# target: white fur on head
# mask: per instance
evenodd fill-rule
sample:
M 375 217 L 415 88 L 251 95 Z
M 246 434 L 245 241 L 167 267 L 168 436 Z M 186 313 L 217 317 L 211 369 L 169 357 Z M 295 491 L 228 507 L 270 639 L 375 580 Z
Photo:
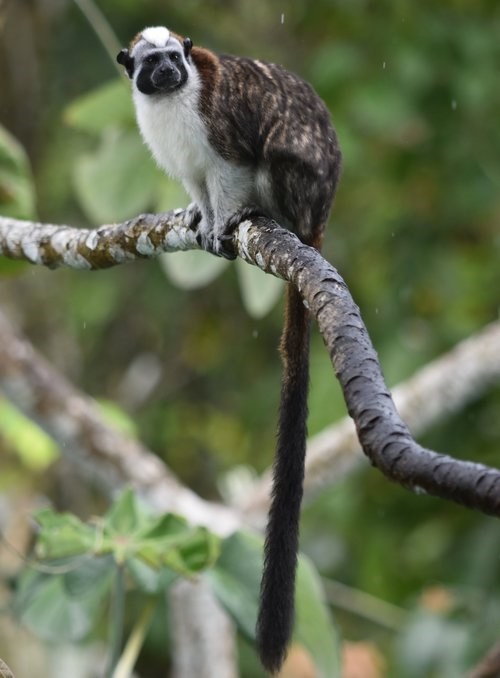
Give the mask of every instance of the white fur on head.
M 166 47 L 167 43 L 170 38 L 170 32 L 166 27 L 160 26 L 154 27 L 149 27 L 143 30 L 141 34 L 144 39 L 149 43 L 159 48 Z

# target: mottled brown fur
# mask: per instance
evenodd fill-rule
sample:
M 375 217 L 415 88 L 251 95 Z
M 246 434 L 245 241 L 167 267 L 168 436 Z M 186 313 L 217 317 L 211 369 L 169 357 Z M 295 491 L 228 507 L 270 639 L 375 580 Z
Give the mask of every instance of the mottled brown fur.
M 303 241 L 318 247 L 321 241 L 321 232 L 327 220 L 340 170 L 340 152 L 327 109 L 311 87 L 299 77 L 276 65 L 233 56 L 218 56 L 206 50 L 193 48 L 192 57 L 203 79 L 203 92 L 200 101 L 200 112 L 206 123 L 210 141 L 221 156 L 232 162 L 251 165 L 257 168 L 268 167 L 277 210 L 271 215 L 284 226 L 296 232 Z

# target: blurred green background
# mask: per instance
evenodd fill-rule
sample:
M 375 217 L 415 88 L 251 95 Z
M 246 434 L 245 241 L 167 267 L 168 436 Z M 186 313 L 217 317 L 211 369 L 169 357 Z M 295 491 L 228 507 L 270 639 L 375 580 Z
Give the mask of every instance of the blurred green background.
M 99 0 L 97 4 L 123 46 L 145 25 L 163 24 L 211 49 L 277 61 L 312 82 L 331 110 L 344 155 L 343 173 L 323 252 L 347 280 L 377 349 L 389 384 L 395 384 L 499 315 L 500 294 L 500 4 L 494 0 L 399 2 L 360 0 L 229 1 Z M 217 480 L 237 464 L 249 464 L 261 471 L 271 463 L 280 374 L 277 344 L 282 322 L 280 302 L 267 314 L 247 298 L 262 294 L 259 282 L 247 283 L 243 267 L 229 266 L 205 274 L 213 280 L 196 292 L 172 283 L 193 263 L 144 262 L 99 273 L 51 272 L 0 260 L 0 300 L 39 349 L 76 384 L 96 398 L 118 405 L 134 424 L 138 436 L 202 496 L 218 498 Z M 138 137 L 127 87 L 109 53 L 117 47 L 95 18 L 81 11 L 94 7 L 85 0 L 8 0 L 0 5 L 0 123 L 13 137 L 5 137 L 3 155 L 11 158 L 11 184 L 0 173 L 0 213 L 83 226 L 121 220 L 143 211 L 183 206 L 188 201 L 179 188 L 155 169 Z M 313 557 L 322 574 L 391 603 L 407 612 L 395 622 L 366 602 L 355 612 L 333 607 L 344 639 L 373 643 L 383 660 L 382 676 L 458 676 L 497 640 L 500 627 L 499 527 L 496 521 L 432 498 L 413 495 L 366 468 L 325 493 L 304 511 L 302 548 Z M 500 390 L 498 386 L 458 415 L 442 421 L 423 437 L 422 444 L 458 457 L 500 466 Z M 3 493 L 46 494 L 60 506 L 86 514 L 96 509 L 91 491 L 66 492 L 72 470 L 39 472 L 32 454 L 19 456 L 21 442 L 0 432 Z M 313 340 L 310 433 L 344 416 L 346 411 L 319 335 Z M 35 190 L 25 177 L 28 160 Z

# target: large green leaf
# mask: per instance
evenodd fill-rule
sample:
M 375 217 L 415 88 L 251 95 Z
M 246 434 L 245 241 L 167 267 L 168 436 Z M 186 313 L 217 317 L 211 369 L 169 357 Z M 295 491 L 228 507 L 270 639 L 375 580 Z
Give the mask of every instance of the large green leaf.
M 284 283 L 283 281 L 271 275 L 265 273 L 257 267 L 249 265 L 241 260 L 236 260 L 236 269 L 241 290 L 243 302 L 246 310 L 253 318 L 260 318 L 267 314 L 281 297 Z
M 128 488 L 124 490 L 105 515 L 104 520 L 104 528 L 109 536 L 120 535 L 133 535 L 150 523 L 151 517 L 139 503 L 131 489 Z
M 298 565 L 296 589 L 296 621 L 294 637 L 299 643 L 307 648 L 319 672 L 317 678 L 334 678 L 340 675 L 340 646 L 338 633 L 330 613 L 326 605 L 319 577 L 311 562 L 304 556 L 300 556 Z
M 251 640 L 255 640 L 255 629 L 259 599 L 260 580 L 262 569 L 262 539 L 252 534 L 242 532 L 238 532 L 222 541 L 221 553 L 215 567 L 206 574 L 212 585 L 214 591 L 218 598 L 234 619 L 240 631 Z
M 186 533 L 186 530 L 189 529 L 189 525 L 186 519 L 180 516 L 171 513 L 167 513 L 158 517 L 150 518 L 147 524 L 144 524 L 140 535 L 142 539 L 159 539 L 168 538 Z
M 64 113 L 64 121 L 71 126 L 92 133 L 99 133 L 111 125 L 122 124 L 133 126 L 135 117 L 129 84 L 123 79 L 114 79 L 74 100 L 66 109 Z
M 95 556 L 85 555 L 73 560 L 73 564 L 63 576 L 63 581 L 64 587 L 69 596 L 78 598 L 91 592 L 97 587 L 102 591 L 109 588 L 114 574 L 116 574 L 116 564 L 111 555 L 103 556 Z
M 160 569 L 154 568 L 149 565 L 139 558 L 132 557 L 127 560 L 127 569 L 137 587 L 141 592 L 149 594 L 159 594 L 165 591 L 179 576 L 174 570 L 164 567 Z
M 18 454 L 23 464 L 32 469 L 39 471 L 48 467 L 58 456 L 57 447 L 53 441 L 41 428 L 13 406 L 10 402 L 0 397 L 0 428 L 2 436 L 12 450 Z M 1 271 L 3 272 L 3 260 Z
M 185 252 L 177 252 L 166 254 L 160 257 L 160 263 L 170 281 L 180 288 L 189 290 L 203 287 L 207 285 L 219 276 L 222 271 L 226 269 L 229 263 L 227 260 L 221 257 L 212 256 L 206 252 L 194 251 L 187 251 Z
M 28 571 L 21 582 L 20 587 L 16 600 L 16 605 L 21 621 L 36 634 L 46 640 L 57 642 L 74 641 L 85 637 L 95 624 L 99 614 L 102 595 L 100 588 L 95 587 L 84 596 L 77 598 L 69 594 L 64 585 L 63 577 L 41 575 Z
M 37 512 L 35 518 L 40 527 L 37 543 L 37 553 L 39 557 L 49 560 L 82 554 L 91 552 L 97 548 L 98 542 L 95 528 L 84 523 L 75 516 L 68 513 L 57 513 L 48 508 Z
M 137 132 L 114 128 L 108 128 L 102 138 L 101 144 L 95 153 L 83 156 L 76 161 L 74 174 L 75 188 L 80 204 L 90 220 L 97 223 L 114 222 L 124 220 L 150 208 L 156 195 L 158 182 L 164 180 L 152 161 Z

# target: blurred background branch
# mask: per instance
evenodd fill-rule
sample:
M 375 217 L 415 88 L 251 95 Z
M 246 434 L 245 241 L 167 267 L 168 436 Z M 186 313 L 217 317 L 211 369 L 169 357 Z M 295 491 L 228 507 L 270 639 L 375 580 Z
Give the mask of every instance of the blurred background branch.
M 89 480 L 95 480 L 110 493 L 115 493 L 126 485 L 133 487 L 158 511 L 177 512 L 195 524 L 208 526 L 215 533 L 226 534 L 237 528 L 239 519 L 221 506 L 204 501 L 180 483 L 166 466 L 137 440 L 122 433 L 105 420 L 97 404 L 73 387 L 22 337 L 17 333 L 5 315 L 0 312 L 0 389 L 19 408 L 52 436 L 63 454 L 67 454 Z

